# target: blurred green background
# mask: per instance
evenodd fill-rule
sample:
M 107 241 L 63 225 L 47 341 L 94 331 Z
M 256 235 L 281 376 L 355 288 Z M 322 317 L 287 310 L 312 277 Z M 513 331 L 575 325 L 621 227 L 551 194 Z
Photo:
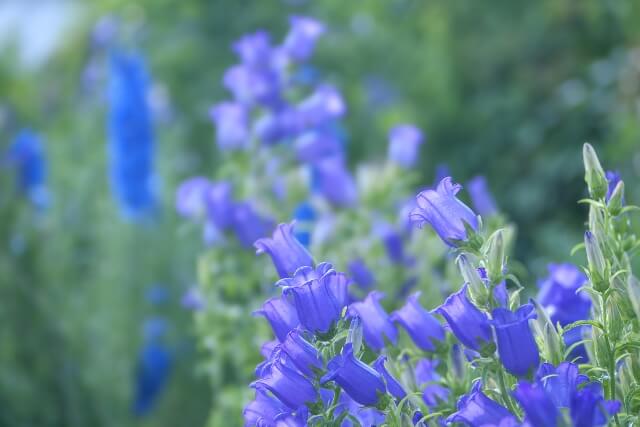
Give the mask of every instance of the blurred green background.
M 606 168 L 619 170 L 627 184 L 627 201 L 640 201 L 640 81 L 640 2 L 632 0 L 448 1 L 306 1 L 154 0 L 34 1 L 6 0 L 0 3 L 0 143 L 3 153 L 21 128 L 29 127 L 42 136 L 48 161 L 51 204 L 46 213 L 37 213 L 14 191 L 9 170 L 3 168 L 0 195 L 0 407 L 0 426 L 204 425 L 215 392 L 198 372 L 190 314 L 179 306 L 180 295 L 195 281 L 195 259 L 201 244 L 198 236 L 180 222 L 173 210 L 174 188 L 185 177 L 213 172 L 217 163 L 208 106 L 227 97 L 220 83 L 223 71 L 235 61 L 229 45 L 242 34 L 264 28 L 280 40 L 290 14 L 310 15 L 325 22 L 329 29 L 313 59 L 314 67 L 343 91 L 350 111 L 346 119 L 350 163 L 385 156 L 387 129 L 396 122 L 414 122 L 428 134 L 419 169 L 426 186 L 433 182 L 437 165 L 447 164 L 456 180 L 463 183 L 476 174 L 485 174 L 500 207 L 518 226 L 519 238 L 515 256 L 531 269 L 530 284 L 545 271 L 546 262 L 570 259 L 569 249 L 580 239 L 587 210 L 575 202 L 585 195 L 580 154 L 583 141 L 594 144 Z M 122 220 L 109 192 L 106 159 L 105 53 L 95 47 L 96 22 L 117 22 L 123 43 L 143 53 L 153 80 L 152 99 L 157 147 L 156 158 L 162 204 L 159 220 L 152 224 L 132 224 Z M 155 315 L 169 319 L 167 341 L 175 360 L 169 383 L 153 413 L 139 420 L 131 414 L 133 376 L 144 320 Z M 147 293 L 159 285 L 168 295 L 162 303 L 151 303 Z

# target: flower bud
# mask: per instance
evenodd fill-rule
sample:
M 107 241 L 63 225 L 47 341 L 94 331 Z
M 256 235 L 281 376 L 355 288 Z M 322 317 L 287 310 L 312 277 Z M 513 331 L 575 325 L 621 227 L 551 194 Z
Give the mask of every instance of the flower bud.
M 608 268 L 600 246 L 594 234 L 589 231 L 585 232 L 585 245 L 586 249 L 590 275 L 591 280 L 594 287 L 597 291 L 602 292 L 608 288 Z
M 505 254 L 504 242 L 502 234 L 502 230 L 496 230 L 489 239 L 488 256 L 488 266 L 487 271 L 489 279 L 492 284 L 497 283 L 502 280 Z
M 359 316 L 354 316 L 351 321 L 346 342 L 347 343 L 351 343 L 354 353 L 358 354 L 360 350 L 362 344 L 363 336 L 363 332 L 362 321 Z
M 535 307 L 538 316 L 534 324 L 535 331 L 541 341 L 541 352 L 544 359 L 549 361 L 556 366 L 564 360 L 564 353 L 565 345 L 562 338 L 551 321 L 544 307 L 543 307 L 536 301 L 532 299 L 531 302 Z
M 614 216 L 619 215 L 621 211 L 623 206 L 624 196 L 624 181 L 619 181 L 612 192 L 608 202 L 608 208 L 610 213 Z
M 469 284 L 468 288 L 472 299 L 478 306 L 484 306 L 487 304 L 489 295 L 487 288 L 475 269 L 471 264 L 465 254 L 460 254 L 456 261 L 461 274 L 465 282 Z
M 591 197 L 597 200 L 604 198 L 607 194 L 608 184 L 605 173 L 602 167 L 595 151 L 591 145 L 586 142 L 583 147 L 583 160 L 585 168 L 585 180 L 588 186 Z

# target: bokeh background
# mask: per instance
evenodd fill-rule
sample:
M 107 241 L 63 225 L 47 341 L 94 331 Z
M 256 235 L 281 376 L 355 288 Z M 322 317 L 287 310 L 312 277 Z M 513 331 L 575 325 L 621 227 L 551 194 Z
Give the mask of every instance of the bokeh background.
M 418 170 L 424 182 L 432 183 L 437 170 L 447 166 L 457 181 L 464 182 L 478 173 L 486 176 L 500 209 L 519 227 L 515 255 L 529 269 L 524 282 L 544 274 L 546 262 L 570 259 L 570 249 L 579 241 L 587 210 L 576 202 L 585 195 L 580 154 L 583 141 L 594 144 L 606 168 L 619 170 L 627 185 L 627 200 L 638 203 L 640 196 L 640 85 L 640 3 L 633 0 L 448 1 L 428 0 L 346 1 L 116 0 L 67 1 L 3 0 L 0 11 L 0 241 L 0 426 L 204 425 L 215 394 L 200 371 L 190 312 L 180 307 L 180 297 L 196 281 L 195 260 L 202 241 L 174 212 L 174 191 L 181 180 L 192 175 L 209 175 L 219 166 L 208 108 L 226 96 L 220 82 L 225 69 L 235 61 L 229 45 L 242 34 L 264 28 L 279 38 L 286 32 L 288 15 L 310 15 L 326 23 L 329 32 L 319 43 L 311 71 L 320 72 L 343 91 L 349 110 L 345 122 L 350 163 L 385 156 L 386 132 L 396 122 L 414 122 L 428 134 Z M 109 184 L 108 131 L 109 52 L 115 44 L 136 50 L 144 57 L 150 80 L 149 100 L 155 136 L 155 186 L 159 199 L 153 221 L 135 221 L 123 214 Z M 150 338 L 159 334 L 170 355 L 171 372 L 164 390 L 152 409 L 136 417 L 138 365 Z M 44 202 L 35 203 L 20 190 L 8 152 L 24 128 L 39 136 L 43 150 Z

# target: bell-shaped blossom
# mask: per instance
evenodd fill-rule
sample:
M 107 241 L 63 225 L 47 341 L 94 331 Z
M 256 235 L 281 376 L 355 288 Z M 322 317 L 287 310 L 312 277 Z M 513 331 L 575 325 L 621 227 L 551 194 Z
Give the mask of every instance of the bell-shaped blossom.
M 402 325 L 417 346 L 424 351 L 434 351 L 437 343 L 443 341 L 445 337 L 445 333 L 443 328 L 436 318 L 421 306 L 419 301 L 420 293 L 418 292 L 408 297 L 405 305 L 398 310 L 392 313 L 391 318 L 393 321 Z
M 234 52 L 238 55 L 242 62 L 244 64 L 251 67 L 263 67 L 271 61 L 272 50 L 270 36 L 266 31 L 260 30 L 253 33 L 245 34 L 233 43 L 232 47 Z
M 570 414 L 574 426 L 583 427 L 597 427 L 606 425 L 609 418 L 619 412 L 622 403 L 618 401 L 606 401 L 603 396 L 602 384 L 596 382 L 592 382 L 574 392 L 571 399 L 570 406 Z
M 468 191 L 474 208 L 477 213 L 482 216 L 490 216 L 495 215 L 498 211 L 494 198 L 490 191 L 485 177 L 479 175 L 470 180 L 467 185 Z
M 468 238 L 465 227 L 465 223 L 476 231 L 478 227 L 478 221 L 475 213 L 455 196 L 463 186 L 452 183 L 451 177 L 445 177 L 438 185 L 436 189 L 428 189 L 421 192 L 416 199 L 418 206 L 411 212 L 410 216 L 413 222 L 419 227 L 428 222 L 444 242 L 452 246 L 458 241 L 462 241 Z
M 276 227 L 272 238 L 261 238 L 254 243 L 258 254 L 263 253 L 267 253 L 271 258 L 277 272 L 281 278 L 291 277 L 300 267 L 309 266 L 313 266 L 314 262 L 310 254 L 307 250 L 293 235 L 294 223 L 282 223 Z
M 300 322 L 305 329 L 315 333 L 327 333 L 341 316 L 342 310 L 347 303 L 347 294 L 348 280 L 344 274 L 338 273 L 331 269 L 325 272 L 321 277 L 312 278 L 317 275 L 317 270 L 303 268 L 302 272 L 298 272 L 290 281 L 278 282 L 281 286 L 285 282 L 283 293 L 294 301 Z M 311 279 L 303 280 L 302 275 Z M 290 282 L 291 286 L 285 284 Z
M 481 352 L 484 347 L 493 343 L 493 335 L 488 317 L 481 311 L 471 303 L 467 296 L 467 285 L 464 285 L 459 291 L 449 296 L 442 305 L 435 309 L 436 312 L 444 317 L 452 332 L 461 343 L 470 349 Z
M 224 151 L 242 149 L 246 148 L 249 143 L 250 136 L 248 120 L 249 120 L 249 112 L 245 105 L 235 102 L 226 101 L 218 104 L 211 108 L 209 114 L 216 127 L 216 141 L 219 148 Z
M 418 388 L 422 389 L 422 396 L 423 400 L 428 407 L 432 408 L 449 399 L 450 392 L 447 388 L 437 383 L 441 378 L 436 369 L 439 363 L 439 360 L 420 359 L 416 364 L 414 370 L 415 382 Z
M 297 327 L 300 323 L 298 317 L 295 307 L 288 302 L 286 298 L 280 297 L 267 299 L 260 309 L 255 311 L 254 315 L 264 316 L 270 324 L 275 335 L 280 341 L 284 341 L 290 331 Z
M 348 207 L 353 206 L 357 201 L 358 193 L 355 181 L 348 169 L 344 160 L 340 155 L 323 159 L 315 164 L 313 168 L 314 178 L 313 187 L 328 201 L 335 206 Z
M 385 355 L 380 355 L 376 360 L 373 365 L 374 369 L 382 376 L 385 382 L 388 392 L 392 395 L 397 399 L 401 400 L 406 396 L 406 392 L 401 384 L 388 371 L 385 365 L 387 359 Z
M 328 371 L 326 375 L 322 377 L 321 383 L 325 383 L 329 381 L 334 381 L 355 401 L 363 405 L 374 406 L 378 403 L 380 395 L 385 393 L 386 389 L 381 375 L 375 370 L 355 357 L 351 343 L 347 343 L 343 349 L 342 353 L 334 357 L 328 364 Z
M 376 280 L 374 275 L 372 271 L 368 268 L 366 264 L 362 258 L 356 258 L 349 262 L 347 268 L 354 282 L 362 288 L 369 288 L 375 284 Z
M 346 105 L 340 92 L 334 86 L 328 85 L 321 85 L 309 96 L 302 101 L 297 107 L 298 120 L 306 128 L 313 128 L 325 123 L 325 122 L 339 118 L 346 113 Z
M 303 337 L 302 333 L 298 330 L 295 329 L 290 332 L 280 346 L 281 351 L 287 355 L 291 361 L 304 375 L 311 376 L 314 374 L 314 369 L 321 369 L 323 365 L 322 357 L 315 347 Z
M 273 425 L 277 416 L 281 414 L 289 411 L 289 409 L 279 401 L 263 391 L 257 390 L 255 396 L 254 400 L 247 404 L 243 410 L 243 415 L 245 426 Z
M 344 150 L 341 141 L 337 136 L 330 132 L 324 131 L 314 130 L 300 135 L 295 141 L 295 148 L 297 159 L 302 163 L 306 163 L 313 164 L 324 158 L 336 156 L 341 156 Z
M 297 61 L 306 61 L 313 53 L 317 39 L 326 31 L 325 25 L 321 22 L 312 18 L 301 16 L 292 16 L 290 19 L 290 29 L 283 43 L 283 48 L 289 57 Z
M 241 245 L 245 247 L 251 247 L 256 240 L 270 233 L 273 227 L 273 223 L 270 218 L 265 217 L 259 214 L 250 202 L 242 202 L 234 204 L 232 214 L 232 228 Z
M 251 384 L 252 387 L 259 391 L 270 391 L 281 402 L 291 409 L 295 410 L 306 404 L 315 402 L 319 396 L 312 383 L 293 368 L 278 360 L 271 364 L 264 376 Z
M 280 78 L 274 70 L 268 69 L 254 69 L 244 64 L 239 64 L 229 68 L 225 73 L 223 77 L 223 85 L 232 93 L 235 100 L 243 104 L 250 106 L 258 103 L 263 105 L 272 106 L 280 105 L 282 102 L 280 94 Z
M 579 369 L 576 364 L 568 362 L 563 362 L 556 367 L 549 363 L 545 363 L 541 364 L 536 374 L 536 380 L 548 394 L 556 406 L 567 408 L 570 406 L 571 398 L 572 394 L 577 390 L 578 386 L 589 381 L 588 377 L 579 373 Z
M 478 380 L 473 386 L 469 394 L 462 396 L 457 403 L 457 411 L 451 415 L 446 420 L 447 423 L 460 423 L 472 427 L 498 426 L 499 427 L 515 427 L 520 425 L 516 417 L 512 414 L 503 406 L 487 397 L 482 391 L 482 383 Z
M 406 169 L 412 168 L 415 164 L 419 156 L 419 148 L 423 141 L 423 135 L 420 129 L 413 125 L 409 124 L 403 124 L 393 127 L 389 132 L 389 140 L 388 157 L 390 161 Z
M 522 381 L 518 384 L 513 394 L 525 413 L 527 426 L 536 427 L 556 427 L 558 424 L 558 419 L 560 415 L 559 411 L 554 402 L 544 389 L 538 385 Z
M 505 308 L 495 308 L 492 313 L 493 319 L 492 323 L 494 327 L 500 360 L 507 371 L 516 376 L 522 377 L 537 369 L 540 362 L 539 350 L 529 324 L 529 320 L 537 317 L 533 304 L 525 304 L 513 312 Z
M 377 221 L 374 226 L 375 232 L 380 238 L 385 248 L 388 257 L 394 264 L 406 264 L 412 262 L 405 253 L 403 237 L 392 225 L 382 221 Z
M 366 343 L 374 350 L 379 350 L 385 347 L 385 339 L 395 344 L 397 341 L 397 332 L 395 327 L 391 321 L 389 316 L 379 302 L 385 295 L 379 291 L 371 291 L 362 302 L 355 302 L 350 305 L 348 309 L 348 315 L 353 317 L 358 316 L 362 321 L 364 338 Z
M 341 425 L 341 427 L 372 426 L 384 425 L 385 417 L 384 413 L 375 408 L 364 406 L 354 400 L 346 393 L 340 393 L 339 404 L 336 408 L 335 411 L 336 416 L 341 415 L 346 411 L 350 415 L 356 419 L 361 424 L 354 424 L 352 420 L 346 418 Z M 329 404 L 330 401 L 326 403 Z

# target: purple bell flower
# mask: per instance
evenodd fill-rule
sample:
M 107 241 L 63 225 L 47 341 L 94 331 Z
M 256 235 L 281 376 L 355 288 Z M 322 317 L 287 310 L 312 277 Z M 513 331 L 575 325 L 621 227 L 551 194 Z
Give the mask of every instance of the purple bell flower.
M 269 298 L 262 306 L 261 309 L 255 311 L 253 314 L 256 315 L 264 316 L 270 324 L 275 335 L 281 342 L 285 340 L 289 332 L 298 326 L 300 322 L 299 321 L 296 309 L 283 297 Z
M 268 218 L 261 216 L 255 209 L 251 203 L 247 202 L 242 202 L 234 205 L 232 213 L 232 228 L 241 245 L 248 248 L 252 246 L 255 241 L 267 234 L 272 230 L 273 222 Z
M 216 127 L 216 141 L 220 149 L 224 151 L 242 149 L 247 148 L 250 134 L 248 124 L 249 115 L 247 109 L 244 105 L 234 102 L 221 102 L 210 109 L 209 115 Z
M 345 419 L 341 425 L 342 427 L 378 426 L 384 424 L 385 420 L 385 415 L 380 411 L 371 407 L 364 406 L 355 401 L 345 393 L 341 393 L 339 400 L 339 404 L 335 411 L 335 415 L 342 415 L 345 411 L 356 419 L 360 424 L 355 424 L 348 418 Z
M 559 412 L 553 401 L 543 388 L 536 384 L 532 384 L 523 381 L 518 384 L 513 394 L 516 399 L 522 408 L 525 414 L 526 425 L 533 427 L 556 427 L 558 423 Z
M 283 44 L 283 48 L 288 55 L 290 57 L 297 61 L 306 61 L 313 53 L 317 39 L 327 30 L 323 23 L 312 18 L 300 16 L 292 16 L 290 19 L 290 30 L 285 39 Z
M 242 62 L 244 64 L 251 67 L 263 67 L 271 61 L 272 50 L 270 38 L 270 34 L 265 31 L 260 30 L 253 33 L 243 35 L 243 36 L 233 43 L 232 47 L 234 52 L 238 55 Z
M 203 217 L 206 212 L 206 192 L 210 189 L 211 183 L 206 177 L 194 177 L 188 179 L 181 183 L 176 192 L 176 210 L 178 214 L 186 218 L 194 219 Z
M 232 93 L 235 100 L 246 105 L 253 105 L 257 103 L 269 106 L 279 106 L 282 102 L 280 95 L 280 83 L 277 74 L 270 70 L 256 70 L 242 64 L 230 67 L 225 73 L 223 77 L 223 85 Z
M 465 284 L 459 291 L 449 296 L 442 305 L 433 310 L 444 317 L 453 333 L 460 342 L 470 349 L 481 352 L 483 348 L 493 344 L 493 335 L 488 317 L 481 311 L 471 303 L 467 296 L 467 285 Z
M 306 404 L 315 402 L 319 396 L 312 383 L 301 374 L 291 367 L 277 359 L 269 368 L 264 377 L 252 383 L 251 386 L 259 391 L 270 391 L 278 400 L 291 409 L 295 410 Z
M 385 363 L 387 359 L 385 355 L 380 355 L 376 360 L 373 365 L 374 369 L 382 376 L 386 384 L 386 387 L 389 393 L 399 400 L 403 399 L 406 395 L 406 392 L 398 380 L 391 375 L 386 368 Z
M 401 234 L 389 224 L 383 221 L 378 221 L 374 227 L 376 232 L 379 236 L 386 250 L 388 258 L 395 264 L 403 264 L 410 263 L 410 261 L 407 257 L 404 250 L 404 242 Z
M 394 126 L 389 132 L 389 141 L 388 156 L 391 161 L 406 169 L 412 168 L 415 164 L 419 155 L 419 148 L 423 141 L 423 135 L 419 128 L 413 125 L 407 124 Z
M 304 246 L 294 237 L 293 232 L 294 223 L 282 223 L 276 227 L 272 238 L 262 238 L 256 241 L 254 245 L 257 250 L 256 254 L 266 253 L 270 256 L 278 274 L 282 278 L 291 277 L 300 267 L 309 266 L 313 266 L 314 262 L 310 254 Z
M 280 346 L 281 351 L 286 354 L 294 365 L 306 376 L 314 376 L 314 369 L 322 369 L 323 365 L 322 358 L 317 349 L 303 337 L 301 331 L 294 329 L 287 336 Z
M 536 374 L 536 382 L 540 384 L 553 401 L 556 407 L 560 407 L 569 408 L 572 395 L 578 386 L 589 381 L 588 377 L 579 373 L 579 369 L 577 365 L 569 362 L 563 362 L 556 367 L 548 363 L 542 363 Z
M 247 404 L 243 410 L 243 417 L 245 422 L 245 426 L 265 426 L 274 425 L 275 419 L 278 415 L 287 412 L 289 409 L 277 400 L 266 393 L 258 390 L 256 392 L 254 400 Z
M 574 427 L 597 427 L 606 425 L 609 418 L 619 412 L 622 403 L 618 401 L 608 401 L 604 400 L 602 386 L 600 383 L 593 382 L 574 392 L 572 396 L 570 404 L 570 414 Z
M 352 207 L 357 201 L 358 193 L 355 181 L 353 177 L 348 170 L 343 157 L 332 157 L 323 159 L 314 165 L 314 172 L 317 179 L 317 187 L 319 191 L 331 204 L 342 207 Z
M 298 118 L 305 128 L 313 128 L 332 120 L 342 117 L 346 112 L 346 105 L 342 96 L 336 88 L 330 85 L 321 85 L 312 94 L 301 102 L 297 107 Z
M 328 373 L 321 378 L 321 383 L 325 383 L 329 381 L 335 381 L 355 401 L 363 405 L 374 406 L 377 404 L 380 395 L 386 393 L 385 385 L 381 375 L 375 370 L 356 358 L 353 352 L 352 344 L 349 343 L 344 346 L 342 353 L 334 357 L 328 364 Z
M 505 308 L 497 308 L 493 310 L 492 315 L 493 319 L 492 323 L 494 327 L 500 360 L 508 372 L 516 376 L 521 377 L 526 375 L 537 368 L 540 362 L 539 350 L 529 324 L 529 320 L 537 317 L 533 304 L 525 304 L 513 312 Z
M 608 202 L 609 201 L 614 190 L 618 183 L 622 180 L 621 177 L 620 173 L 616 171 L 606 171 L 606 173 L 605 173 L 608 183 L 608 187 L 606 197 L 606 202 Z
M 478 226 L 478 221 L 475 213 L 455 196 L 463 186 L 452 183 L 451 177 L 445 177 L 438 185 L 436 190 L 428 189 L 421 192 L 416 198 L 418 207 L 413 210 L 410 215 L 411 219 L 419 228 L 425 223 L 429 223 L 444 242 L 451 246 L 455 246 L 456 242 L 465 240 L 470 236 L 467 236 L 464 224 L 468 224 L 472 229 L 477 230 Z
M 487 181 L 484 176 L 477 176 L 472 178 L 467 185 L 468 191 L 475 211 L 482 216 L 490 216 L 495 215 L 498 211 L 495 201 L 488 187 Z
M 425 351 L 435 351 L 437 342 L 442 342 L 445 338 L 445 333 L 443 328 L 440 324 L 437 319 L 422 307 L 419 301 L 420 291 L 408 297 L 406 304 L 398 310 L 392 313 L 391 320 L 401 324 L 408 333 L 416 345 L 421 349 Z
M 295 141 L 295 149 L 297 158 L 299 162 L 313 164 L 324 158 L 337 156 L 341 156 L 343 152 L 343 146 L 337 136 L 325 131 L 314 130 L 300 135 Z
M 359 316 L 362 322 L 364 338 L 366 343 L 373 349 L 378 351 L 386 346 L 385 338 L 393 344 L 397 343 L 397 332 L 395 327 L 391 321 L 389 316 L 379 302 L 385 295 L 379 291 L 372 291 L 367 296 L 364 301 L 352 303 L 348 309 L 348 315 L 352 317 Z
M 487 426 L 508 427 L 515 427 L 520 425 L 514 415 L 509 412 L 506 408 L 489 398 L 481 391 L 482 383 L 478 380 L 473 386 L 469 394 L 462 396 L 457 403 L 457 411 L 451 415 L 446 420 L 447 424 L 452 423 L 460 423 L 472 427 L 483 427 Z
M 291 280 L 277 282 L 284 287 L 283 294 L 293 299 L 302 326 L 307 330 L 314 332 L 326 333 L 339 320 L 343 308 L 347 303 L 348 296 L 347 294 L 348 280 L 344 274 L 337 273 L 333 270 L 324 271 L 322 276 L 316 278 L 318 269 L 325 267 L 320 265 L 315 271 L 311 268 L 303 268 L 297 272 Z
M 357 258 L 349 262 L 347 267 L 350 274 L 353 279 L 357 285 L 364 289 L 369 288 L 377 282 L 373 273 L 367 266 L 362 258 Z
M 423 388 L 422 398 L 426 405 L 431 408 L 438 406 L 439 404 L 448 400 L 450 393 L 448 389 L 437 383 L 441 377 L 436 371 L 439 361 L 437 360 L 422 359 L 417 362 L 414 371 L 416 385 L 420 388 Z

